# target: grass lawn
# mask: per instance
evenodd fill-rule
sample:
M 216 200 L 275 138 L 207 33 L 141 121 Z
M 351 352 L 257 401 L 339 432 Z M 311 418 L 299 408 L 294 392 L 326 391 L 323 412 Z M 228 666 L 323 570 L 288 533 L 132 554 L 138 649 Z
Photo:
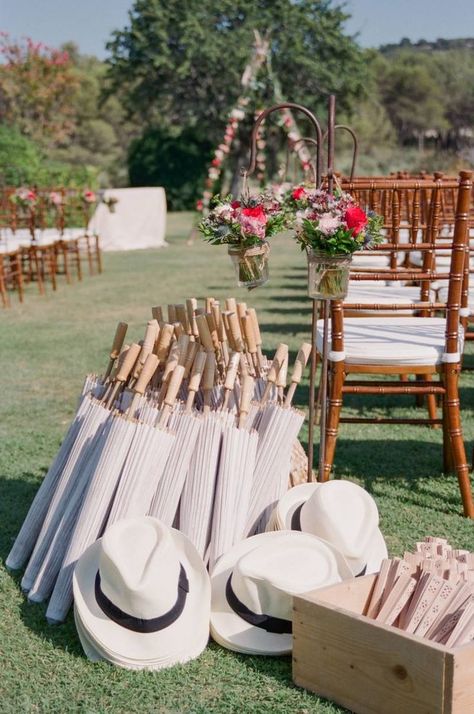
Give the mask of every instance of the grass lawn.
M 103 664 L 89 664 L 82 652 L 71 615 L 62 627 L 47 626 L 43 606 L 29 605 L 19 589 L 21 574 L 7 573 L 3 564 L 31 501 L 55 453 L 72 415 L 84 373 L 104 368 L 117 320 L 129 322 L 129 335 L 140 339 L 152 305 L 183 302 L 185 297 L 212 295 L 218 299 L 233 295 L 258 309 L 266 349 L 273 350 L 279 341 L 288 341 L 293 356 L 301 341 L 310 337 L 310 302 L 305 293 L 305 258 L 284 236 L 273 241 L 270 283 L 251 294 L 234 287 L 234 276 L 225 250 L 196 243 L 191 247 L 184 245 L 191 215 L 177 214 L 169 216 L 168 249 L 104 255 L 104 275 L 84 278 L 83 283 L 68 287 L 61 279 L 57 295 L 38 296 L 34 286 L 28 288 L 25 304 L 0 313 L 1 400 L 0 405 L 0 712 L 8 712 L 256 712 L 340 712 L 340 708 L 292 686 L 290 658 L 266 658 L 239 656 L 213 645 L 195 662 L 159 673 L 129 672 Z M 336 456 L 335 474 L 361 483 L 375 496 L 381 515 L 381 525 L 392 555 L 399 555 L 417 539 L 429 534 L 448 537 L 456 547 L 474 549 L 474 524 L 463 518 L 456 478 L 442 474 L 441 431 L 422 427 L 382 425 L 342 425 Z M 355 396 L 347 405 L 350 412 L 403 415 L 417 412 L 411 397 L 376 398 L 368 404 Z M 461 395 L 466 445 L 470 455 L 473 444 L 474 373 L 463 374 Z M 307 405 L 306 382 L 297 393 L 296 404 Z M 474 365 L 471 346 L 465 363 Z

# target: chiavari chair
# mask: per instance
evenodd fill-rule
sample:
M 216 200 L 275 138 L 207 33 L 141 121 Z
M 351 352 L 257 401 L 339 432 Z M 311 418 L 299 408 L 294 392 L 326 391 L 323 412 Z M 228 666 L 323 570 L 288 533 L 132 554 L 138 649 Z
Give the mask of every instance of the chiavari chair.
M 458 384 L 461 368 L 463 335 L 461 311 L 465 281 L 472 184 L 472 172 L 461 172 L 457 196 L 449 273 L 435 272 L 433 257 L 439 247 L 428 227 L 421 242 L 415 244 L 423 253 L 423 265 L 419 269 L 399 266 L 381 271 L 362 269 L 353 274 L 353 279 L 373 282 L 390 280 L 415 282 L 421 285 L 421 297 L 425 296 L 431 282 L 443 278 L 450 279 L 446 305 L 431 302 L 390 304 L 390 311 L 416 310 L 426 311 L 429 316 L 373 317 L 347 317 L 342 301 L 331 301 L 331 348 L 329 358 L 329 395 L 327 407 L 326 440 L 324 459 L 324 476 L 329 479 L 334 457 L 339 424 L 349 422 L 429 424 L 436 423 L 443 427 L 444 472 L 453 471 L 457 474 L 465 516 L 474 517 L 474 508 L 462 432 Z M 394 394 L 439 395 L 442 405 L 442 419 L 394 419 L 390 418 L 340 417 L 345 394 L 374 395 Z M 436 208 L 439 204 L 440 182 L 425 180 L 423 188 L 430 192 L 425 214 L 437 218 Z M 389 249 L 399 252 L 412 249 L 412 240 L 387 242 Z M 417 381 L 386 381 L 386 375 L 417 375 Z M 420 193 L 419 181 L 402 180 L 404 188 Z M 318 322 L 318 350 L 322 352 L 322 323 Z M 445 317 L 430 316 L 435 309 L 445 309 Z M 381 311 L 386 309 L 387 304 L 379 306 Z

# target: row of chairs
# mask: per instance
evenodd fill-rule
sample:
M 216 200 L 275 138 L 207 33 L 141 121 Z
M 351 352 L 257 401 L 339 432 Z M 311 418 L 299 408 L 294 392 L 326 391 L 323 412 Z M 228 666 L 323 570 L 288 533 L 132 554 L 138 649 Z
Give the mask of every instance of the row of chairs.
M 3 186 L 0 190 L 0 296 L 3 307 L 11 307 L 11 293 L 17 293 L 19 301 L 23 303 L 26 285 L 35 282 L 40 294 L 45 295 L 48 284 L 56 292 L 59 276 L 63 275 L 69 285 L 75 276 L 80 282 L 84 274 L 83 263 L 87 263 L 89 274 L 102 273 L 102 262 L 98 236 L 89 234 L 87 228 L 96 200 L 95 194 L 85 189 L 69 189 L 62 187 L 39 188 L 35 186 L 30 189 Z
M 474 223 L 472 211 L 472 173 L 463 171 L 456 180 L 438 175 L 433 178 L 368 177 L 342 182 L 342 188 L 352 194 L 364 209 L 376 211 L 384 216 L 385 242 L 374 251 L 354 256 L 349 292 L 345 301 L 331 301 L 330 315 L 329 392 L 327 407 L 324 476 L 328 479 L 332 468 L 340 422 L 352 422 L 429 424 L 443 429 L 443 460 L 445 472 L 453 471 L 457 475 L 465 516 L 474 517 L 474 506 L 461 424 L 459 385 L 464 345 L 470 319 L 469 305 L 471 261 L 470 230 Z M 408 394 L 428 401 L 428 418 L 390 418 L 342 417 L 345 396 L 350 394 L 369 395 Z M 318 349 L 322 353 L 323 327 L 321 320 L 318 324 Z
M 87 265 L 89 274 L 93 275 L 102 272 L 102 262 L 99 238 L 97 235 L 84 235 L 76 238 L 62 238 L 43 244 L 34 244 L 0 252 L 0 298 L 4 308 L 11 307 L 11 294 L 15 293 L 22 304 L 24 300 L 26 285 L 35 282 L 40 295 L 46 295 L 46 286 L 49 284 L 53 291 L 57 290 L 59 276 L 64 276 L 67 284 L 71 284 L 75 278 L 81 282 L 84 274 L 83 263 Z

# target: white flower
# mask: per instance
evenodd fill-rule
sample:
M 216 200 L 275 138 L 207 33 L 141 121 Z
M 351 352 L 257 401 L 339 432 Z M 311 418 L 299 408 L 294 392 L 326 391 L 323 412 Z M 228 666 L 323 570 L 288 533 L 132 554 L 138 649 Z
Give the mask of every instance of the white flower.
M 215 150 L 215 158 L 219 160 L 222 160 L 224 156 L 224 151 L 221 149 L 219 148 Z
M 319 219 L 318 226 L 319 230 L 326 235 L 334 233 L 341 224 L 340 219 L 330 213 L 322 213 Z
M 303 225 L 303 221 L 307 218 L 309 214 L 309 210 L 307 209 L 303 209 L 305 210 L 300 210 L 296 211 L 295 216 L 295 222 L 296 226 L 301 226 Z

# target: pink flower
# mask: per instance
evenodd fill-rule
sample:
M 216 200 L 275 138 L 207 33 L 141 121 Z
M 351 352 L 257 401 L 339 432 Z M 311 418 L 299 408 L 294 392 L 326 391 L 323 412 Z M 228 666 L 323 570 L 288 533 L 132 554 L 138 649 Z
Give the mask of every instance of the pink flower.
M 196 210 L 198 211 L 202 211 L 203 209 L 203 201 L 204 200 L 200 199 L 196 202 Z
M 242 232 L 246 235 L 252 235 L 257 237 L 263 241 L 265 237 L 265 224 L 251 216 L 241 215 L 240 220 L 241 228 Z
M 95 193 L 91 190 L 85 190 L 83 194 L 83 198 L 85 202 L 90 203 L 92 203 L 96 201 L 96 197 Z

